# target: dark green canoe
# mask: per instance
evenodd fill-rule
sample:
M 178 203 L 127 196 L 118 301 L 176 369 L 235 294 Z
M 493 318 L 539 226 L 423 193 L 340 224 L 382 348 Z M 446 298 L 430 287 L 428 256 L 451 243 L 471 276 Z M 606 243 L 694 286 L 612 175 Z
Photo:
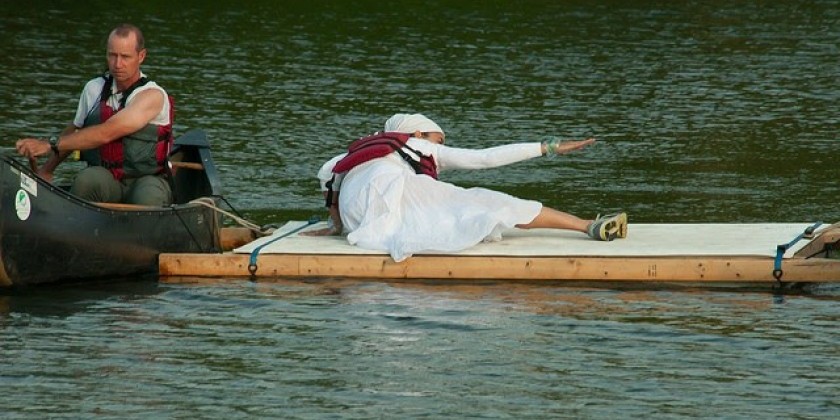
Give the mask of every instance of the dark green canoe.
M 200 130 L 192 130 L 177 139 L 170 155 L 173 191 L 176 203 L 167 207 L 156 207 L 88 202 L 73 195 L 64 188 L 50 184 L 35 174 L 21 158 L 11 154 L 3 155 L 0 161 L 0 249 L 0 286 L 23 286 L 88 279 L 104 279 L 156 273 L 158 269 L 158 254 L 166 252 L 208 253 L 220 251 L 220 215 L 212 207 L 192 201 L 203 198 L 205 203 L 215 205 L 221 197 L 221 185 L 205 133 Z

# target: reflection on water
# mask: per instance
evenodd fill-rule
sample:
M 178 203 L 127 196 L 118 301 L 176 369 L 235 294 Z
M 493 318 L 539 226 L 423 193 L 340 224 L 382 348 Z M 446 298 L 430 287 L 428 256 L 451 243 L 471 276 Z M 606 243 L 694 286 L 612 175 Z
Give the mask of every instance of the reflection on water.
M 839 220 L 838 57 L 840 9 L 836 1 L 786 2 L 528 1 L 471 3 L 451 0 L 378 2 L 370 1 L 151 1 L 96 8 L 82 1 L 0 2 L 0 145 L 8 147 L 21 135 L 51 135 L 71 120 L 82 84 L 104 67 L 104 33 L 124 19 L 144 27 L 149 55 L 143 69 L 175 96 L 178 111 L 176 130 L 207 129 L 230 201 L 263 223 L 305 218 L 324 211 L 313 175 L 323 160 L 340 151 L 349 139 L 377 129 L 392 112 L 419 111 L 441 122 L 453 144 L 472 148 L 557 134 L 570 137 L 596 136 L 602 141 L 587 151 L 555 159 L 539 159 L 496 170 L 445 174 L 445 179 L 466 186 L 488 186 L 586 216 L 623 207 L 635 222 L 794 222 Z M 0 296 L 0 386 L 4 390 L 3 413 L 13 417 L 427 417 L 578 418 L 630 417 L 833 418 L 838 412 L 837 342 L 837 288 L 830 285 L 777 299 L 765 292 L 734 290 L 572 288 L 559 285 L 500 283 L 454 285 L 334 281 L 252 283 L 213 278 L 213 284 L 130 284 L 64 287 Z M 73 175 L 69 164 L 59 178 Z
M 836 326 L 840 318 L 836 298 L 789 296 L 784 304 L 774 304 L 767 293 L 696 290 L 630 290 L 509 283 L 464 284 L 396 283 L 327 280 L 254 282 L 216 279 L 207 281 L 159 285 L 154 293 L 137 293 L 133 286 L 89 302 L 84 310 L 57 316 L 19 310 L 0 316 L 0 344 L 6 364 L 0 379 L 7 395 L 6 409 L 16 413 L 124 416 L 255 416 L 307 417 L 331 413 L 340 417 L 460 417 L 470 415 L 512 417 L 664 415 L 715 417 L 829 417 L 836 412 Z M 50 405 L 39 402 L 41 395 L 51 395 Z

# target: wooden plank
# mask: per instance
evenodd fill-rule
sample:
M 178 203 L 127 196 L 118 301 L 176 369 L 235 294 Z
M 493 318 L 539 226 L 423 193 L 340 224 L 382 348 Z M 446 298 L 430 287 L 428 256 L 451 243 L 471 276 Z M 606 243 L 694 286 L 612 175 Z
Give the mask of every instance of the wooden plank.
M 809 257 L 824 251 L 827 246 L 834 246 L 836 248 L 840 242 L 840 226 L 833 226 L 818 235 L 817 237 L 812 240 L 795 254 L 796 256 L 803 257 Z
M 256 277 L 331 277 L 409 279 L 500 279 L 533 280 L 701 282 L 773 282 L 773 259 L 765 257 L 503 257 L 419 255 L 397 264 L 388 255 L 323 255 L 301 254 L 270 254 L 258 256 Z M 162 254 L 159 259 L 161 276 L 248 276 L 249 254 L 225 254 Z M 783 281 L 831 282 L 840 281 L 840 260 L 816 259 L 788 259 L 783 262 Z
M 152 206 L 135 204 L 123 203 L 97 202 L 93 202 L 93 204 L 100 207 L 109 209 L 114 210 L 120 210 L 143 211 L 159 211 L 165 208 L 161 206 Z
M 255 233 L 250 229 L 242 227 L 226 227 L 220 229 L 220 244 L 223 251 L 230 251 L 253 241 L 256 237 Z

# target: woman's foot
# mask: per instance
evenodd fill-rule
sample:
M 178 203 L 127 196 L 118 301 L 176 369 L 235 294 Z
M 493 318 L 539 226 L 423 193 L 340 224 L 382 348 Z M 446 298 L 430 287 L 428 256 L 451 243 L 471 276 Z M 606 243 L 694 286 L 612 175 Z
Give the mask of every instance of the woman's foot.
M 611 241 L 616 238 L 625 238 L 627 235 L 627 217 L 626 213 L 622 212 L 621 213 L 613 214 L 601 217 L 597 217 L 587 228 L 587 232 L 590 237 L 596 240 L 607 241 Z

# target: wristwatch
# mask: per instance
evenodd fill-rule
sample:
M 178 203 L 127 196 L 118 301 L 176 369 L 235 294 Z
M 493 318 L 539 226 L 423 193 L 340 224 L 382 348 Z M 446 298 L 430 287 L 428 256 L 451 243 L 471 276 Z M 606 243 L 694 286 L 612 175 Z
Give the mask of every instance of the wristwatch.
M 56 156 L 59 155 L 58 143 L 59 141 L 59 136 L 50 136 L 48 140 L 50 147 L 52 151 Z

